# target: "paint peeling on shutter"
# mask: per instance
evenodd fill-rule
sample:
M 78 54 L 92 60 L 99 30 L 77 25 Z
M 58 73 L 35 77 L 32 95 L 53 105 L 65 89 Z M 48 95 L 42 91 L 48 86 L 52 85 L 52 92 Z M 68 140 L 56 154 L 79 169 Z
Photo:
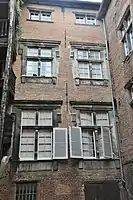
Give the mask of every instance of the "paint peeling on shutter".
M 112 158 L 112 143 L 111 139 L 110 128 L 108 127 L 103 127 L 105 126 L 101 127 L 102 140 L 103 144 L 103 154 L 104 158 Z
M 53 159 L 68 159 L 68 141 L 67 128 L 54 128 L 53 131 Z
M 82 135 L 81 128 L 79 127 L 69 127 L 69 132 L 70 138 L 69 136 L 70 146 L 70 157 L 73 158 L 83 158 L 82 143 Z

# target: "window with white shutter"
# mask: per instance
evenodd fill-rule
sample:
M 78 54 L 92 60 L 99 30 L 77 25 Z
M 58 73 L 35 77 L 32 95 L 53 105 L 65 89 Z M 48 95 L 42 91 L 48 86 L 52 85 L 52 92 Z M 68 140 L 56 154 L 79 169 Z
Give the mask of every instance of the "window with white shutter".
M 96 25 L 96 17 L 87 15 L 88 14 L 76 14 L 76 23 L 79 24 L 83 24 L 92 25 Z
M 29 15 L 29 19 L 31 20 L 35 20 L 39 21 L 39 15 L 40 15 L 39 11 L 28 11 L 30 12 Z
M 34 160 L 34 156 L 35 140 L 35 132 L 33 128 L 33 130 L 27 129 L 23 129 L 21 133 L 20 140 L 20 152 L 19 154 L 20 160 Z
M 68 141 L 67 128 L 54 128 L 53 131 L 53 159 L 67 159 L 68 157 Z
M 52 134 L 51 130 L 39 130 L 38 137 L 38 160 L 46 160 L 44 159 L 48 160 L 51 160 L 52 158 Z
M 80 127 L 70 127 L 69 129 L 70 149 L 70 157 L 73 158 L 83 158 L 82 142 L 82 132 Z
M 101 127 L 101 131 L 103 146 L 103 154 L 104 158 L 112 158 L 113 154 L 112 156 L 112 144 L 111 137 L 110 128 L 108 127 Z
M 29 19 L 35 21 L 33 20 L 38 21 L 43 21 L 47 22 L 52 21 L 52 13 L 50 12 L 38 11 L 34 10 L 36 11 L 33 10 L 29 10 Z

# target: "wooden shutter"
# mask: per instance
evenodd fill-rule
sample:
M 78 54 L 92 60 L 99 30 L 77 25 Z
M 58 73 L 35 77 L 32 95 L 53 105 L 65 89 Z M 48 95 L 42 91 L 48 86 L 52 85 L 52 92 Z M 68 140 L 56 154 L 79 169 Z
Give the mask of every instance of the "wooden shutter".
M 56 159 L 68 159 L 68 141 L 67 128 L 54 128 L 53 131 L 53 158 Z
M 24 126 L 35 126 L 35 120 L 36 112 L 34 111 L 28 110 L 30 111 L 27 110 L 25 111 L 23 111 L 22 114 L 22 120 L 21 125 Z
M 52 159 L 52 135 L 51 131 L 39 130 L 38 137 L 38 160 L 48 160 Z
M 82 135 L 81 128 L 79 127 L 70 127 L 69 130 L 70 139 L 69 137 L 70 141 L 70 157 L 73 158 L 81 158 L 83 157 L 82 144 Z
M 25 129 L 21 131 L 20 144 L 20 149 L 19 154 L 20 160 L 34 160 L 34 156 L 35 140 L 35 134 L 34 130 L 31 130 Z
M 112 143 L 111 139 L 110 128 L 108 127 L 101 127 L 101 131 L 103 146 L 103 152 L 104 158 L 112 158 Z

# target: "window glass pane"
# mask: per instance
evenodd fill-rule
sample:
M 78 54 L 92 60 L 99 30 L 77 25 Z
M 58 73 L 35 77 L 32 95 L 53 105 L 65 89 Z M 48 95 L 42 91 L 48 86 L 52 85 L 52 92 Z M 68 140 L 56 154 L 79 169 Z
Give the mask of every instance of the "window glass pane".
M 78 59 L 88 59 L 88 51 L 80 50 L 78 50 Z
M 100 51 L 92 51 L 91 49 L 89 56 L 91 59 L 100 60 Z
M 83 130 L 82 133 L 82 137 L 83 151 L 83 157 L 95 157 L 96 153 L 95 150 L 95 146 L 94 142 L 95 144 L 95 140 L 94 136 L 93 131 L 87 130 Z
M 95 64 L 92 64 L 92 79 L 102 79 L 102 68 L 101 64 L 97 64 L 99 63 Z
M 27 75 L 30 76 L 38 76 L 38 63 L 39 65 L 38 61 L 31 61 L 27 60 Z
M 51 13 L 46 13 L 42 12 L 41 15 L 41 20 L 44 21 L 51 21 Z
M 42 126 L 52 126 L 52 112 L 50 111 L 40 111 L 39 114 L 39 125 Z
M 39 20 L 39 12 L 35 11 L 30 11 L 30 19 L 33 20 Z
M 80 78 L 90 78 L 89 64 L 87 63 L 80 63 L 80 61 L 78 65 L 79 69 L 79 74 Z
M 50 77 L 52 76 L 52 62 L 50 61 L 42 61 L 41 64 L 41 74 L 39 75 L 43 76 Z
M 52 53 L 51 49 L 41 49 L 41 57 L 52 57 Z
M 38 142 L 38 159 L 52 158 L 52 138 L 51 131 L 41 130 L 39 131 Z
M 30 56 L 35 57 L 33 56 L 37 57 L 38 55 L 38 49 L 36 48 L 28 48 L 27 51 L 27 56 Z
M 91 113 L 81 112 L 80 114 L 81 126 L 92 126 L 92 117 Z
M 85 24 L 85 16 L 79 15 L 77 15 L 76 18 L 76 23 L 81 24 Z
M 96 113 L 96 125 L 99 126 L 109 126 L 109 122 L 108 115 L 107 113 Z
M 86 23 L 92 25 L 96 25 L 96 19 L 92 17 L 86 17 Z
M 22 123 L 21 121 L 22 126 L 35 126 L 35 111 L 26 111 L 28 110 L 22 112 Z

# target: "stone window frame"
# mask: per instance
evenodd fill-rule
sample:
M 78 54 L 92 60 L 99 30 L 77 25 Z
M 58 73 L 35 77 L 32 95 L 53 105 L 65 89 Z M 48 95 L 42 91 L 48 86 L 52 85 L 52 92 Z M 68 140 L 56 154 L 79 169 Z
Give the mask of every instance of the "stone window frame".
M 102 46 L 98 44 L 97 45 L 95 44 L 75 44 L 72 42 L 70 42 L 71 48 L 70 56 L 72 60 L 73 66 L 72 65 L 73 78 L 75 79 L 75 83 L 77 86 L 82 85 L 86 85 L 103 86 L 108 87 L 109 83 L 109 79 L 107 69 L 106 52 L 106 47 L 104 45 Z M 93 63 L 101 63 L 102 67 L 102 78 L 98 79 L 86 78 L 81 78 L 79 77 L 78 62 L 87 62 L 90 66 L 92 62 Z M 78 59 L 77 56 L 77 51 L 79 50 L 84 51 L 88 51 L 88 52 L 92 50 L 93 51 L 100 51 L 102 56 L 103 53 L 103 59 L 98 59 L 98 60 L 87 58 L 89 59 Z
M 82 25 L 93 26 L 97 26 L 97 22 L 96 13 L 92 13 L 78 12 L 74 12 L 76 21 L 75 24 L 78 25 Z M 81 23 L 77 22 L 77 18 L 78 16 L 81 17 L 81 15 L 84 19 L 84 23 Z M 87 18 L 91 18 L 90 19 L 92 18 L 94 22 L 95 23 L 87 23 Z
M 96 136 L 99 131 L 100 131 L 100 126 L 98 126 L 94 124 L 91 125 L 93 126 L 86 126 L 82 127 L 80 123 L 79 116 L 80 111 L 90 112 L 95 114 L 97 112 L 107 112 L 109 116 L 110 114 L 109 121 L 109 125 L 108 127 L 110 128 L 112 151 L 112 157 L 108 158 L 108 159 L 114 160 L 112 159 L 118 159 L 117 139 L 116 134 L 115 126 L 114 122 L 112 122 L 111 118 L 110 118 L 112 114 L 110 113 L 113 113 L 113 109 L 111 104 L 104 103 L 98 103 L 100 104 L 93 102 L 94 103 L 84 102 L 78 102 L 72 101 L 70 102 L 71 106 L 71 119 L 72 127 L 80 127 L 82 131 L 82 128 L 87 130 L 88 129 L 93 131 Z M 96 160 L 103 160 L 107 159 L 107 158 L 101 157 L 99 157 L 99 154 L 97 146 L 96 147 L 96 156 L 94 157 L 83 158 L 83 160 L 89 159 Z M 96 141 L 97 143 L 97 140 Z
M 19 55 L 21 55 L 21 83 L 34 83 L 51 84 L 56 84 L 57 82 L 59 67 L 60 49 L 60 41 L 52 41 L 34 40 L 21 40 L 20 42 L 19 51 Z M 27 55 L 27 51 L 28 47 L 43 48 L 50 48 L 53 52 L 53 54 L 51 58 L 53 63 L 52 64 L 53 69 L 51 77 L 39 76 L 27 76 L 26 73 L 26 69 Z
M 128 91 L 130 100 L 129 103 L 130 106 L 133 107 L 133 78 L 132 78 L 126 83 L 127 84 L 123 87 Z
M 26 20 L 31 21 L 40 22 L 53 23 L 54 22 L 52 16 L 52 12 L 54 12 L 54 10 L 52 9 L 43 9 L 32 7 L 27 7 L 28 11 L 28 19 Z M 41 17 L 42 13 L 50 14 L 51 18 L 50 16 L 50 20 L 41 20 Z M 38 13 L 38 19 L 31 19 L 31 12 L 35 12 Z
M 128 6 L 125 11 L 125 12 L 120 21 L 117 27 L 118 31 L 119 29 L 120 36 L 120 40 L 123 46 L 124 56 L 125 57 L 124 61 L 128 60 L 131 56 L 133 53 L 133 24 L 132 13 L 130 9 L 130 6 Z

